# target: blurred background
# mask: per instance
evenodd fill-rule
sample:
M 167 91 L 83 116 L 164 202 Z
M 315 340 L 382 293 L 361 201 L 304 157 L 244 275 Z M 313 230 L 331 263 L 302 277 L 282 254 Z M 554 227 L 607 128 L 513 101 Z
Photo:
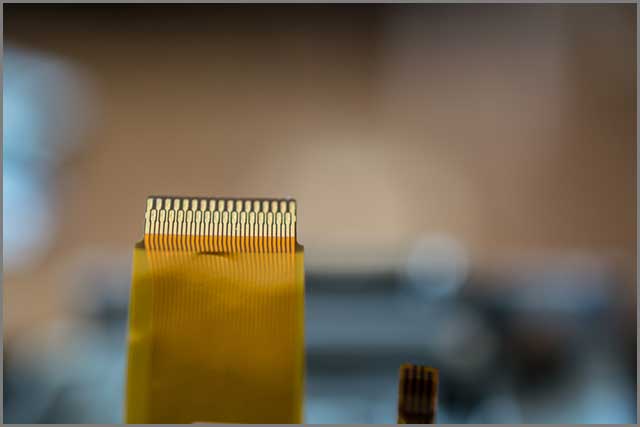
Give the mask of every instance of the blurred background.
M 113 423 L 122 421 L 127 309 L 133 244 L 141 237 L 146 195 L 296 197 L 299 203 L 299 237 L 306 250 L 307 422 L 395 422 L 399 364 L 410 361 L 440 368 L 439 422 L 526 423 L 634 423 L 636 419 L 636 5 L 237 5 L 10 5 L 4 5 L 3 115 L 4 421 Z

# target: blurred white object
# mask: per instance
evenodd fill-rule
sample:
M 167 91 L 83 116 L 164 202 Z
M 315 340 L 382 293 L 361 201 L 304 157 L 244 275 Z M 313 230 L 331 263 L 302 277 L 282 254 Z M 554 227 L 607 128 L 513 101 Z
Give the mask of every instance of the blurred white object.
M 21 270 L 44 253 L 52 241 L 52 230 L 54 223 L 54 216 L 50 213 L 54 201 L 47 192 L 46 184 L 40 182 L 25 170 L 5 162 L 3 173 L 3 265 L 6 270 L 11 271 Z
M 12 272 L 25 268 L 43 254 L 51 244 L 56 223 L 55 189 L 51 187 L 51 179 L 56 167 L 80 142 L 80 136 L 87 125 L 89 116 L 87 84 L 83 76 L 76 68 L 60 59 L 34 52 L 27 51 L 6 45 L 4 52 L 3 109 L 3 247 L 5 272 Z
M 409 254 L 407 265 L 407 274 L 409 282 L 413 287 L 426 297 L 443 297 L 455 294 L 463 285 L 467 278 L 469 270 L 469 257 L 466 248 L 455 239 L 445 234 L 433 234 L 419 238 Z

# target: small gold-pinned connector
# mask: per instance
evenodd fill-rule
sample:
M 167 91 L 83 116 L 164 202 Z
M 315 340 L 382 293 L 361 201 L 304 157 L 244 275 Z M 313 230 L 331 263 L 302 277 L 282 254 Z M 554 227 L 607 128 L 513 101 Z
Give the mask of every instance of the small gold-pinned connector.
M 434 424 L 437 409 L 438 375 L 438 370 L 434 368 L 409 364 L 404 364 L 400 367 L 399 378 L 399 388 L 398 411 L 397 424 Z

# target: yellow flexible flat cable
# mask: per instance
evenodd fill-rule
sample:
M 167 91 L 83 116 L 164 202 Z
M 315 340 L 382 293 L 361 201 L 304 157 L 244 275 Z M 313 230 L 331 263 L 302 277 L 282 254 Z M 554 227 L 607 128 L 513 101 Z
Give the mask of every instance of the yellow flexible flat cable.
M 296 203 L 291 200 L 246 200 L 149 197 L 145 219 L 145 238 L 134 248 L 129 328 L 129 345 L 126 408 L 126 421 L 130 423 L 191 423 L 195 422 L 302 423 L 304 355 L 304 291 L 303 248 L 296 243 Z

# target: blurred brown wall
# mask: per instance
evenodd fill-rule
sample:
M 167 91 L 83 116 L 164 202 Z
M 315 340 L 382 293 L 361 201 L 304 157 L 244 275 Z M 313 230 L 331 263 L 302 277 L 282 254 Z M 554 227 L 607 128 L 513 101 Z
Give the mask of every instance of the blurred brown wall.
M 307 248 L 308 268 L 395 268 L 416 236 L 433 232 L 446 232 L 468 245 L 476 268 L 497 268 L 521 253 L 580 250 L 613 255 L 631 283 L 635 283 L 636 211 L 636 100 L 635 5 L 474 5 L 328 6 L 78 6 L 4 5 L 4 41 L 9 44 L 59 56 L 80 69 L 92 85 L 94 121 L 84 137 L 85 147 L 59 171 L 54 186 L 61 200 L 61 220 L 49 258 L 31 272 L 5 281 L 7 298 L 28 298 L 35 286 L 45 290 L 58 266 L 86 247 L 126 253 L 140 236 L 144 198 L 150 194 L 261 196 L 293 196 L 299 200 L 301 241 Z M 45 292 L 58 293 L 62 285 L 51 283 Z

